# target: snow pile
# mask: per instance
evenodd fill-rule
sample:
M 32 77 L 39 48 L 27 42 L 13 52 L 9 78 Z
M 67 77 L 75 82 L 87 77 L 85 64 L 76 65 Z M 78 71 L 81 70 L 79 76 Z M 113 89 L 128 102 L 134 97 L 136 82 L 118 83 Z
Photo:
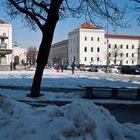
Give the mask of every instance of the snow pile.
M 49 105 L 45 107 L 40 107 L 36 108 L 23 103 L 18 102 L 11 99 L 4 95 L 0 95 L 0 139 L 3 140 L 140 140 L 140 125 L 128 124 L 121 124 L 117 122 L 113 116 L 107 110 L 102 107 L 100 107 L 89 101 L 74 101 L 73 103 L 65 105 L 60 107 Z

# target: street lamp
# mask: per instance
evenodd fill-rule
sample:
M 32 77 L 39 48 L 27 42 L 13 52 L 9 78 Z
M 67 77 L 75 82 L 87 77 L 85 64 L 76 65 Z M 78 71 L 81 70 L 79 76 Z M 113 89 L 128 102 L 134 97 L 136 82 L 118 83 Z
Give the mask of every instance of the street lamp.
M 106 73 L 109 73 L 109 45 L 108 32 L 108 20 L 107 22 L 107 61 L 106 65 L 107 65 L 106 69 Z M 119 13 L 118 14 L 118 9 L 117 8 L 113 9 L 116 10 L 114 12 L 114 16 L 117 17 Z
M 114 16 L 117 17 L 119 14 L 118 10 L 119 9 L 115 8 Z

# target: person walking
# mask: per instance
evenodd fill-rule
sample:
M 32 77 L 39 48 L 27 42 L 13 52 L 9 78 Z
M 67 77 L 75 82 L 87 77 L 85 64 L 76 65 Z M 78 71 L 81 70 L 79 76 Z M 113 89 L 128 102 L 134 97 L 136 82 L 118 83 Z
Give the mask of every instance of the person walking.
M 57 64 L 56 71 L 57 72 L 59 72 L 60 68 L 59 64 L 58 66 Z
M 13 70 L 16 70 L 16 62 L 13 62 Z
M 11 60 L 10 65 L 10 69 L 12 72 L 13 68 L 13 62 Z
M 72 74 L 74 74 L 75 66 L 76 66 L 74 62 L 72 62 L 71 66 L 72 70 Z
M 62 73 L 64 69 L 64 65 L 62 64 L 60 65 L 61 71 Z

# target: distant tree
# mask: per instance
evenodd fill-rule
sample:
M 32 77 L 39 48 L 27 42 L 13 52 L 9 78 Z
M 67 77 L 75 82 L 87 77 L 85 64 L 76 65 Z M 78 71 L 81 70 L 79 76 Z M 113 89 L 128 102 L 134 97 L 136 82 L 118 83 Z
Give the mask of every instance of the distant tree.
M 33 65 L 37 64 L 36 63 L 37 52 L 36 47 L 29 47 L 27 50 L 27 60 L 30 60 L 31 64 Z
M 58 21 L 59 20 L 70 16 L 79 18 L 83 15 L 85 15 L 85 19 L 93 22 L 97 21 L 98 18 L 102 19 L 102 23 L 104 23 L 104 21 L 107 17 L 109 23 L 113 25 L 119 26 L 123 26 L 122 22 L 121 21 L 123 13 L 123 11 L 118 8 L 119 16 L 116 18 L 114 15 L 114 10 L 116 10 L 116 6 L 117 4 L 112 0 L 60 0 L 6 0 L 7 4 L 7 9 L 8 13 L 12 18 L 16 18 L 17 16 L 21 17 L 22 21 L 28 26 L 32 29 L 35 30 L 37 26 L 41 31 L 42 33 L 42 40 L 40 45 L 38 54 L 37 59 L 37 65 L 34 77 L 30 94 L 31 97 L 36 97 L 40 96 L 40 89 L 42 77 L 45 65 L 47 64 L 49 54 L 52 41 L 55 28 Z
M 109 51 L 109 61 L 112 61 L 115 66 L 119 60 L 119 64 L 121 62 L 122 58 L 121 56 L 122 52 L 119 46 L 112 46 L 114 47 L 110 49 L 112 50 Z
M 129 9 L 129 11 L 127 11 L 128 15 L 129 17 L 130 15 L 131 21 L 134 21 L 136 18 L 136 23 L 137 21 L 139 27 L 140 23 L 140 0 L 128 0 L 130 1 L 129 5 L 127 9 Z

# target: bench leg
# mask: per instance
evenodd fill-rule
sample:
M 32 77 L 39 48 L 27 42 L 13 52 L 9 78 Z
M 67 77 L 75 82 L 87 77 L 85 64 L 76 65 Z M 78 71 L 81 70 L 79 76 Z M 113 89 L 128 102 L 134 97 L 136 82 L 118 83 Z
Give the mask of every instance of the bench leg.
M 92 89 L 91 87 L 86 87 L 86 97 L 90 99 L 92 99 L 93 98 Z
M 112 88 L 112 99 L 117 99 L 118 97 L 118 89 L 116 88 Z
M 137 89 L 137 100 L 140 100 L 140 89 Z

